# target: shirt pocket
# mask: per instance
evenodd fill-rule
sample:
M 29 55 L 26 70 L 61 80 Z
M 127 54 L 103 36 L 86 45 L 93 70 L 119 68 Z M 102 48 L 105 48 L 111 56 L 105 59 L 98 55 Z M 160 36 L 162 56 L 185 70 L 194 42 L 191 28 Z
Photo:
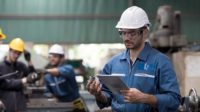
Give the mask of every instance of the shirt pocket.
M 154 74 L 150 72 L 146 71 L 136 71 L 135 75 L 134 73 L 133 75 L 134 79 L 133 84 L 133 86 L 143 92 L 148 93 L 154 93 L 155 89 L 155 80 L 156 78 Z

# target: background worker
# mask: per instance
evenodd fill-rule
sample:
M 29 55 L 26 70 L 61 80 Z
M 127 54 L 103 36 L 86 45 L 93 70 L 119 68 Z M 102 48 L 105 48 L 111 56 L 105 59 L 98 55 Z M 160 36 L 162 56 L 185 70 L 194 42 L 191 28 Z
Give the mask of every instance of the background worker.
M 0 45 L 2 42 L 2 40 L 6 38 L 6 36 L 3 32 L 1 28 L 0 29 Z M 0 112 L 4 111 L 5 110 L 5 106 L 1 100 L 0 101 Z M 0 69 L 1 69 L 1 68 L 0 67 Z M 0 73 L 0 75 L 1 75 L 1 74 Z
M 3 62 L 0 63 L 0 70 L 1 76 L 5 76 L 3 75 L 11 73 L 15 72 L 16 74 L 5 78 L 0 80 L 0 98 L 3 102 L 4 103 L 6 108 L 6 112 L 18 112 L 25 111 L 26 109 L 26 103 L 27 101 L 23 91 L 24 86 L 28 83 L 31 83 L 35 81 L 39 78 L 36 74 L 29 74 L 35 71 L 31 61 L 31 57 L 30 53 L 24 50 L 24 42 L 23 40 L 19 38 L 14 38 L 9 44 L 9 50 L 8 54 L 3 61 Z M 23 52 L 26 60 L 28 64 L 28 68 L 24 63 L 18 61 L 18 59 Z
M 111 106 L 113 111 L 120 112 L 150 112 L 154 111 L 165 112 L 175 112 L 180 104 L 180 93 L 175 72 L 170 61 L 168 57 L 153 48 L 147 43 L 145 41 L 147 38 L 149 31 L 149 27 L 150 23 L 147 15 L 145 11 L 139 7 L 133 6 L 123 12 L 119 21 L 115 28 L 117 28 L 126 48 L 126 50 L 118 54 L 111 58 L 102 70 L 102 74 L 107 74 L 109 75 L 114 73 L 125 74 L 125 77 L 122 79 L 130 89 L 126 90 L 121 90 L 121 94 L 113 94 L 105 85 L 101 85 L 98 81 L 94 80 L 89 80 L 87 84 L 87 88 L 89 92 L 95 96 L 97 103 L 100 108 Z
M 45 81 L 47 89 L 47 93 L 48 92 L 52 93 L 54 97 L 55 97 L 61 102 L 73 102 L 74 106 L 74 111 L 77 112 L 85 112 L 85 107 L 84 109 L 83 101 L 81 100 L 79 92 L 77 83 L 75 79 L 76 74 L 75 74 L 72 66 L 67 64 L 63 63 L 64 59 L 64 51 L 63 47 L 57 44 L 56 44 L 52 46 L 49 51 L 49 62 L 50 68 L 43 70 L 43 72 L 45 75 Z

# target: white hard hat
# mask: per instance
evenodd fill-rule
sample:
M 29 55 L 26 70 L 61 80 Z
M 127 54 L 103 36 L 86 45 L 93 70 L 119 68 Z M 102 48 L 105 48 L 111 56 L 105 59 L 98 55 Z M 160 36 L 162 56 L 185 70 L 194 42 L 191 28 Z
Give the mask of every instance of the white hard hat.
M 137 29 L 145 26 L 149 26 L 150 24 L 148 17 L 145 11 L 141 8 L 137 6 L 133 6 L 128 8 L 122 13 L 122 14 L 120 19 L 116 26 L 116 28 L 121 29 L 119 28 L 130 29 Z
M 49 54 L 57 54 L 64 55 L 64 49 L 61 45 L 55 44 L 52 46 L 51 47 L 49 50 Z

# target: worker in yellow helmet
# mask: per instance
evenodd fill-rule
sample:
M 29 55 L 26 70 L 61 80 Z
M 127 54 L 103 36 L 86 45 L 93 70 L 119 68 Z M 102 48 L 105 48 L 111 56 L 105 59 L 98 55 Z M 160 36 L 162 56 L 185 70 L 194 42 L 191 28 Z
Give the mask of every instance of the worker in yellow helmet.
M 31 56 L 29 52 L 24 49 L 24 41 L 20 38 L 14 38 L 9 44 L 9 49 L 8 56 L 5 57 L 4 61 L 0 63 L 0 71 L 1 77 L 11 73 L 14 73 L 15 75 L 10 76 L 0 80 L 0 98 L 3 102 L 4 103 L 6 108 L 6 112 L 17 112 L 26 111 L 26 102 L 27 100 L 23 92 L 23 87 L 28 83 L 32 83 L 39 79 L 37 74 L 33 74 L 33 73 L 35 70 L 32 64 L 31 60 Z M 22 53 L 24 53 L 24 57 L 28 64 L 28 67 L 23 63 L 19 61 L 18 60 L 18 59 Z

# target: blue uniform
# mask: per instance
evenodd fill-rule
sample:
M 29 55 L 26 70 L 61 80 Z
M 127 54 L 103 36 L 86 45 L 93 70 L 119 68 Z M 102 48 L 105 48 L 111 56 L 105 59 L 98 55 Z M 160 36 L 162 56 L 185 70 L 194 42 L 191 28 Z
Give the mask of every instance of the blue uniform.
M 73 69 L 72 66 L 65 64 L 67 65 L 63 65 L 58 68 L 59 70 L 59 74 L 60 72 L 59 76 L 53 76 L 50 74 L 46 74 L 45 76 L 45 80 L 47 91 L 47 92 L 51 92 L 53 95 L 57 97 L 59 101 L 64 102 L 70 102 L 80 97 L 79 90 L 78 92 L 78 87 L 77 83 L 75 79 L 75 74 Z
M 125 77 L 121 79 L 126 83 L 126 85 L 130 88 L 136 88 L 142 92 L 154 95 L 157 99 L 157 103 L 156 108 L 159 112 L 175 112 L 179 106 L 181 97 L 180 96 L 179 86 L 178 85 L 176 75 L 174 71 L 171 63 L 168 57 L 158 51 L 154 49 L 147 43 L 145 43 L 145 46 L 133 64 L 131 64 L 130 60 L 129 51 L 128 49 L 125 51 L 113 57 L 105 66 L 102 71 L 102 74 L 115 74 L 113 73 L 125 74 Z M 103 84 L 102 89 L 102 90 L 104 94 L 107 98 L 108 99 L 107 103 L 102 103 L 98 101 L 97 102 L 98 106 L 101 108 L 105 107 L 110 106 L 112 107 L 113 111 L 122 112 L 150 112 L 154 109 L 149 105 L 148 104 L 136 103 L 125 103 L 122 95 L 117 95 L 110 92 L 108 88 L 107 88 Z

